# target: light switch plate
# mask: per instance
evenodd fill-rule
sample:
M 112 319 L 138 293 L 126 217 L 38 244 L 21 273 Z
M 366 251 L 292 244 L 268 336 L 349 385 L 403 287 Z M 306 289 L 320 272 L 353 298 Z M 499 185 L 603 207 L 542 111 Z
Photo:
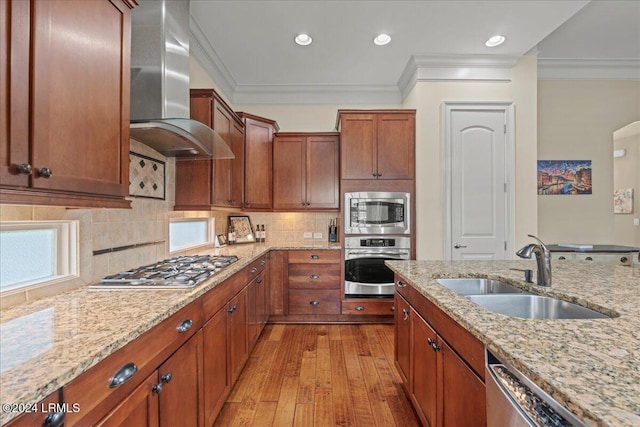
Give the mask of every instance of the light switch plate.
M 633 225 L 635 226 L 639 226 L 640 224 L 640 218 L 634 218 L 633 221 Z
M 323 238 L 323 233 L 321 232 L 317 232 L 315 233 L 314 234 L 314 238 L 320 239 Z
M 313 238 L 313 233 L 311 232 L 304 232 L 303 238 L 304 237 L 306 239 L 308 238 L 309 239 Z

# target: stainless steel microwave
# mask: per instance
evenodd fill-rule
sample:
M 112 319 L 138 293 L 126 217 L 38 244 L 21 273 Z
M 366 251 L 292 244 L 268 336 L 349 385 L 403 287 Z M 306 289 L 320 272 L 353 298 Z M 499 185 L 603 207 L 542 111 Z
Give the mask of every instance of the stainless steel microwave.
M 344 230 L 345 234 L 410 234 L 410 194 L 402 192 L 351 192 L 345 194 L 345 212 L 344 216 L 345 222 Z

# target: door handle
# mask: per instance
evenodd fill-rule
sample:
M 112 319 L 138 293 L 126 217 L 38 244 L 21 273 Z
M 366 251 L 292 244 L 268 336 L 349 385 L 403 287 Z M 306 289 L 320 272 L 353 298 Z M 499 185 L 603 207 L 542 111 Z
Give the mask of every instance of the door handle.
M 458 249 L 461 248 L 467 248 L 467 246 L 465 245 L 461 245 L 457 243 L 455 245 L 454 243 L 454 248 Z

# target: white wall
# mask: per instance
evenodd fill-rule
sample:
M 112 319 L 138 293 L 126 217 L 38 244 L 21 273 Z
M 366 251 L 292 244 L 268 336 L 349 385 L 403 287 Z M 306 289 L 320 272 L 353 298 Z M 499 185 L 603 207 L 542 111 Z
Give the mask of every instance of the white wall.
M 634 121 L 640 120 L 640 81 L 538 81 L 538 158 L 542 160 L 592 160 L 593 194 L 572 196 L 560 195 L 538 195 L 538 222 L 540 237 L 547 243 L 577 243 L 614 244 L 613 183 L 613 132 Z
M 443 153 L 441 105 L 445 102 L 513 102 L 515 106 L 515 154 L 516 158 L 515 245 L 520 247 L 530 240 L 526 234 L 537 234 L 536 195 L 536 101 L 537 65 L 535 55 L 528 55 L 523 58 L 512 68 L 512 82 L 418 82 L 403 103 L 402 108 L 415 108 L 417 112 L 416 170 L 417 252 L 417 259 L 440 259 L 444 258 L 443 247 L 443 214 L 444 208 L 443 185 Z

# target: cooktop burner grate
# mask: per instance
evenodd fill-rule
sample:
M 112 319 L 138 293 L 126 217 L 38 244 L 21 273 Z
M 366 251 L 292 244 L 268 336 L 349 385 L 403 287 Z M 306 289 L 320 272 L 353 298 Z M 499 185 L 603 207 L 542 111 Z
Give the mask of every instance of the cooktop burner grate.
M 196 255 L 192 256 L 181 256 L 167 259 L 137 268 L 104 277 L 100 283 L 90 286 L 99 289 L 179 289 L 192 288 L 217 272 L 237 261 L 238 257 L 234 255 L 225 256 L 207 255 Z

